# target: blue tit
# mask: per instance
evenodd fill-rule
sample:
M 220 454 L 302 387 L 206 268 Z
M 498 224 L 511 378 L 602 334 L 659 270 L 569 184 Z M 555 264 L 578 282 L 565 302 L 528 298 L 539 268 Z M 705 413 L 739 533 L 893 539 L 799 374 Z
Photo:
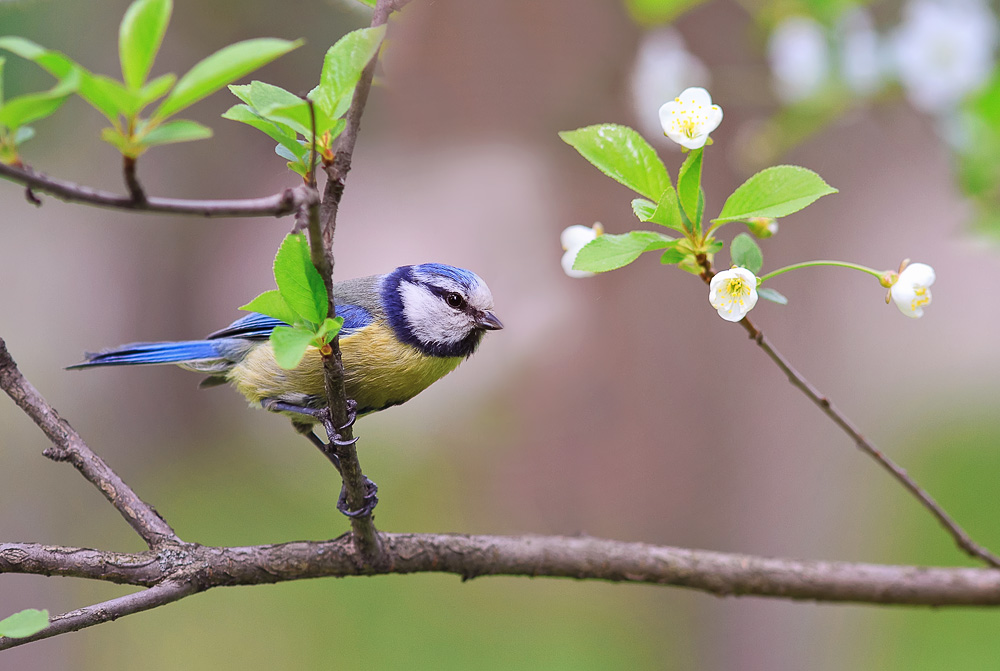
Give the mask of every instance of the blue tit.
M 476 351 L 486 331 L 504 328 L 493 312 L 493 297 L 486 283 L 473 272 L 447 265 L 430 263 L 396 268 L 391 273 L 335 282 L 333 289 L 337 315 L 344 318 L 340 339 L 347 397 L 355 402 L 358 417 L 406 402 L 451 371 Z M 87 353 L 85 362 L 69 367 L 74 369 L 99 366 L 171 363 L 209 376 L 201 386 L 230 383 L 255 407 L 319 409 L 326 405 L 322 359 L 317 349 L 310 347 L 296 369 L 284 370 L 277 363 L 268 337 L 280 320 L 254 312 L 201 340 L 192 341 L 131 343 L 97 353 Z M 299 431 L 314 439 L 310 426 L 318 420 L 314 415 L 286 411 Z

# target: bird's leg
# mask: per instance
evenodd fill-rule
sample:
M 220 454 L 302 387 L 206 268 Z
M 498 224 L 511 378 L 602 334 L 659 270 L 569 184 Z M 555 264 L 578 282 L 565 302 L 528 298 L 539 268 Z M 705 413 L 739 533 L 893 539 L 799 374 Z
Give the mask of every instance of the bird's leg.
M 275 399 L 264 399 L 261 404 L 264 409 L 275 412 L 287 412 L 306 415 L 322 422 L 331 442 L 325 444 L 313 431 L 311 423 L 293 421 L 293 427 L 313 443 L 331 462 L 343 478 L 339 457 L 336 452 L 336 446 L 348 446 L 357 443 L 359 437 L 355 437 L 348 441 L 342 440 L 340 432 L 352 426 L 356 420 L 357 403 L 352 399 L 347 400 L 348 417 L 346 422 L 339 428 L 333 426 L 328 407 L 318 409 L 305 406 L 300 406 Z M 348 508 L 346 488 L 343 483 L 336 508 L 347 517 L 356 518 L 371 514 L 378 502 L 376 483 L 364 476 L 365 493 L 362 507 L 354 511 Z

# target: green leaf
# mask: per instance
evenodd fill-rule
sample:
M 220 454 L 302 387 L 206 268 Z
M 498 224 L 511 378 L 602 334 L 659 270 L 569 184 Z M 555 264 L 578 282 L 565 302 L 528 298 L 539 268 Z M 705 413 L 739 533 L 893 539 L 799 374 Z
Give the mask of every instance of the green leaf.
M 41 93 L 27 94 L 10 99 L 0 107 L 0 125 L 4 126 L 13 131 L 23 125 L 48 116 L 55 112 L 78 87 L 80 79 L 78 72 L 72 70 L 66 77 L 49 90 Z
M 239 104 L 232 107 L 223 114 L 223 118 L 241 122 L 251 126 L 263 132 L 289 151 L 292 156 L 291 160 L 307 160 L 308 148 L 302 145 L 297 139 L 293 130 L 282 124 L 277 124 L 262 117 L 252 110 L 250 106 L 245 104 Z
M 824 195 L 836 193 L 837 189 L 831 187 L 815 172 L 798 166 L 782 165 L 768 168 L 752 176 L 732 193 L 724 205 L 719 217 L 712 221 L 716 223 L 728 222 L 753 217 L 766 217 L 781 218 L 802 209 Z
M 674 239 L 656 232 L 639 230 L 620 235 L 608 234 L 600 235 L 581 249 L 573 265 L 573 269 L 591 272 L 606 272 L 633 263 L 643 252 L 666 248 L 676 243 Z
M 777 291 L 769 287 L 758 287 L 757 292 L 759 297 L 782 305 L 787 305 L 788 299 L 783 295 Z
M 682 165 L 678 177 L 677 195 L 684 212 L 694 226 L 694 230 L 699 230 L 700 224 L 700 217 L 698 213 L 698 206 L 703 158 L 703 147 L 689 152 L 688 157 Z
M 654 26 L 669 23 L 692 8 L 702 4 L 706 0 L 626 0 L 625 4 L 633 18 L 636 22 L 648 26 Z
M 376 0 L 357 0 L 359 3 L 365 5 L 369 7 L 374 8 L 376 4 Z
M 316 336 L 314 331 L 299 327 L 275 326 L 270 336 L 270 342 L 274 351 L 275 358 L 279 366 L 286 370 L 294 369 L 301 361 L 306 351 Z
M 283 125 L 305 137 L 311 136 L 311 123 L 308 107 L 308 102 L 302 98 L 280 87 L 255 80 L 244 87 L 229 87 L 233 92 L 246 101 L 252 110 L 263 118 Z
M 687 257 L 686 253 L 674 247 L 670 248 L 667 248 L 661 256 L 660 263 L 664 265 L 674 265 L 681 262 Z
M 142 87 L 138 93 L 138 99 L 140 104 L 140 108 L 161 97 L 167 93 L 176 81 L 176 75 L 169 73 L 156 78 L 149 82 Z
M 274 275 L 280 294 L 290 309 L 312 324 L 319 324 L 327 317 L 329 310 L 327 293 L 321 277 L 311 261 L 309 244 L 304 234 L 288 234 L 276 254 L 274 262 Z
M 35 132 L 33 128 L 26 126 L 22 126 L 15 132 L 13 140 L 15 147 L 29 140 L 35 136 Z
M 61 53 L 53 50 L 48 50 L 29 40 L 20 37 L 9 36 L 0 38 L 0 47 L 37 64 L 54 76 L 60 79 L 67 77 L 74 70 L 79 71 L 80 79 L 78 94 L 113 123 L 115 123 L 119 109 L 117 104 L 108 98 L 105 92 L 95 83 L 96 77 L 90 72 Z
M 320 84 L 310 92 L 309 96 L 330 119 L 335 119 L 346 113 L 352 99 L 354 90 L 365 67 L 376 56 L 384 38 L 386 26 L 382 25 L 374 28 L 364 28 L 350 32 L 335 43 L 326 53 L 320 77 Z
M 290 308 L 277 290 L 270 290 L 259 295 L 245 305 L 241 306 L 239 309 L 263 314 L 279 320 L 289 325 L 293 325 L 299 320 L 299 316 Z
M 301 45 L 301 39 L 293 42 L 274 38 L 259 38 L 239 42 L 225 47 L 199 62 L 180 78 L 175 87 L 152 116 L 158 119 L 164 119 L 197 102 L 232 82 L 259 68 Z
M 671 184 L 669 175 L 664 165 L 652 148 L 641 135 L 631 128 L 614 124 L 601 124 L 559 133 L 560 138 L 575 148 L 581 155 L 611 178 L 651 200 L 658 199 Z
M 340 331 L 344 322 L 344 318 L 340 316 L 333 318 L 327 317 L 319 327 L 316 333 L 316 337 L 321 339 L 324 344 L 332 341 Z
M 124 81 L 131 90 L 138 90 L 143 86 L 159 49 L 172 11 L 172 0 L 136 0 L 128 8 L 121 22 L 119 32 L 119 54 Z
M 0 620 L 0 636 L 15 638 L 23 638 L 31 636 L 45 629 L 49 624 L 49 615 L 48 610 L 26 609 Z
M 753 238 L 747 233 L 739 233 L 733 240 L 730 247 L 730 255 L 733 264 L 747 269 L 755 275 L 758 274 L 763 264 L 763 256 L 760 248 Z
M 649 221 L 662 225 L 680 232 L 684 232 L 684 225 L 680 210 L 677 193 L 672 186 L 668 186 L 661 196 L 652 216 Z
M 207 138 L 212 136 L 212 129 L 199 123 L 189 120 L 172 120 L 160 124 L 137 139 L 144 146 L 150 146 L 198 140 Z

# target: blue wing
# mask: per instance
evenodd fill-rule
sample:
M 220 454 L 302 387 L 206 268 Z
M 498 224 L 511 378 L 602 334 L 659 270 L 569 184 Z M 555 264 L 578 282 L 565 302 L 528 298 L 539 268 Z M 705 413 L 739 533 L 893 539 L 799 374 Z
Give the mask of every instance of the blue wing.
M 224 329 L 215 332 L 207 336 L 206 340 L 212 340 L 224 338 L 239 338 L 255 340 L 261 340 L 269 338 L 270 334 L 276 326 L 288 326 L 285 322 L 269 316 L 257 313 L 252 313 L 237 320 Z M 374 317 L 366 310 L 358 305 L 336 305 L 336 314 L 344 319 L 341 335 L 346 336 L 372 323 Z

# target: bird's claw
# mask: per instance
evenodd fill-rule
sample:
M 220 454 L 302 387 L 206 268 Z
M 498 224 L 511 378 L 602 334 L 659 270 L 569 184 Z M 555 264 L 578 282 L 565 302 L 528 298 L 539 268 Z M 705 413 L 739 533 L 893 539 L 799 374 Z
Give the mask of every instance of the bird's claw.
M 366 516 L 371 515 L 378 502 L 377 492 L 379 487 L 373 482 L 365 476 L 364 481 L 365 493 L 363 499 L 363 505 L 358 510 L 350 510 L 348 507 L 346 486 L 342 486 L 341 492 L 337 504 L 337 509 L 343 514 L 351 519 L 355 519 Z

